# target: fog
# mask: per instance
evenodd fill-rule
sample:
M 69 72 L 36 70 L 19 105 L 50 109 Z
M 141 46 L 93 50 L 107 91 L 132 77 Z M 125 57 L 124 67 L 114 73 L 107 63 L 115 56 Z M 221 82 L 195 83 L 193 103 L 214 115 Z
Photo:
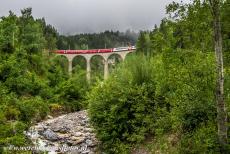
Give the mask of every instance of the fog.
M 27 7 L 32 7 L 33 11 L 33 17 L 38 18 L 44 17 L 48 23 L 54 26 L 60 33 L 65 34 L 87 33 L 100 32 L 107 30 L 115 30 L 124 31 L 128 29 L 135 30 L 135 31 L 142 30 L 152 29 L 155 24 L 159 24 L 162 18 L 166 16 L 165 13 L 165 6 L 173 1 L 171 0 L 0 0 L 0 16 L 8 15 L 9 10 L 11 10 L 20 16 L 20 10 Z

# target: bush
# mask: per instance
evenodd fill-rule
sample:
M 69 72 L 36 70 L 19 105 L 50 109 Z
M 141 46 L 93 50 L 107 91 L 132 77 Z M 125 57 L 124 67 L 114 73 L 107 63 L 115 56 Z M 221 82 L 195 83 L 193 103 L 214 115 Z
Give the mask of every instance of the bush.
M 144 85 L 143 87 L 126 85 L 125 86 L 113 81 L 105 83 L 105 85 L 96 87 L 92 92 L 89 97 L 90 108 L 90 113 L 91 121 L 97 131 L 98 138 L 105 143 L 104 146 L 109 149 L 114 144 L 118 142 L 128 142 L 141 141 L 144 139 L 144 135 L 148 132 L 151 126 L 153 117 L 152 118 L 152 113 L 154 106 L 154 102 L 149 102 L 147 95 L 147 92 Z M 117 148 L 115 147 L 109 150 L 114 150 Z M 145 107 L 149 104 L 148 108 Z
M 214 95 L 215 89 L 215 74 L 213 70 L 215 70 L 215 64 L 214 57 L 213 53 L 204 53 L 197 51 L 192 51 L 179 50 L 175 51 L 170 51 L 166 52 L 162 55 L 163 67 L 161 74 L 157 75 L 155 80 L 157 89 L 157 93 L 165 97 L 165 100 L 170 104 L 171 108 L 170 116 L 173 122 L 173 127 L 178 130 L 178 128 L 182 128 L 181 131 L 192 131 L 202 123 L 210 120 L 208 119 L 215 119 L 216 110 L 215 107 L 215 99 Z
M 88 89 L 88 84 L 86 80 L 86 76 L 85 72 L 82 72 L 78 74 L 73 74 L 73 76 L 67 80 L 61 83 L 56 92 L 57 96 L 56 101 L 60 101 L 60 104 L 63 105 L 68 112 L 72 111 L 76 111 L 81 109 L 86 106 L 84 103 L 86 93 Z
M 119 82 L 126 84 L 127 82 L 132 84 L 135 85 L 140 85 L 144 83 L 146 84 L 148 83 L 152 84 L 154 82 L 153 78 L 155 71 L 154 73 L 153 65 L 155 58 L 154 60 L 146 57 L 146 56 L 140 54 L 138 55 L 134 55 L 127 57 L 127 59 L 117 68 L 114 71 L 112 75 L 113 76 L 119 78 Z
M 98 83 L 92 90 L 89 94 L 88 98 L 89 104 L 89 115 L 92 123 L 97 132 L 97 136 L 102 142 L 102 149 L 104 149 L 110 153 L 116 153 L 123 152 L 124 149 L 128 150 L 128 148 L 118 148 L 121 147 L 127 147 L 126 144 L 138 143 L 144 140 L 146 135 L 150 133 L 154 133 L 154 129 L 155 123 L 159 117 L 163 116 L 167 109 L 164 101 L 157 97 L 155 98 L 155 87 L 152 81 L 151 67 L 148 62 L 151 61 L 145 57 L 141 56 L 134 56 L 131 58 L 118 68 L 110 78 L 103 83 Z
M 0 145 L 6 145 L 4 146 L 15 145 L 15 146 L 24 145 L 26 142 L 26 140 L 24 135 L 23 132 L 27 127 L 23 122 L 17 121 L 8 122 L 0 125 Z
M 45 101 L 40 98 L 42 97 L 32 97 L 30 98 L 22 98 L 20 102 L 19 104 L 18 102 L 18 106 L 21 112 L 20 119 L 26 122 L 30 122 L 31 120 L 35 121 L 39 121 L 45 118 L 49 111 L 48 105 Z
M 62 112 L 63 108 L 62 106 L 58 104 L 53 103 L 49 105 L 50 111 L 52 114 L 58 114 Z
M 186 154 L 205 153 L 216 154 L 220 153 L 219 145 L 218 141 L 217 130 L 215 123 L 212 121 L 211 123 L 205 124 L 202 125 L 198 128 L 192 133 L 188 133 L 184 135 L 181 139 L 178 151 L 182 154 L 186 153 Z
M 213 53 L 204 53 L 197 51 L 176 50 L 178 51 L 169 51 L 162 54 L 162 66 L 159 67 L 164 69 L 162 69 L 161 73 L 157 74 L 155 79 L 156 85 L 156 91 L 157 95 L 165 96 L 165 101 L 170 104 L 170 113 L 168 117 L 167 121 L 171 121 L 173 131 L 175 131 L 181 135 L 180 144 L 178 148 L 179 153 L 219 153 L 219 145 L 217 141 L 217 130 L 215 124 L 216 115 L 215 92 L 215 62 Z
M 214 53 L 204 53 L 197 51 L 175 50 L 177 51 L 168 51 L 149 59 L 140 55 L 132 56 L 122 64 L 113 73 L 108 80 L 102 83 L 100 82 L 93 88 L 88 97 L 89 101 L 89 114 L 93 125 L 96 130 L 97 136 L 102 142 L 102 148 L 112 153 L 119 153 L 119 147 L 124 147 L 128 144 L 133 144 L 143 141 L 147 135 L 152 134 L 163 135 L 166 133 L 174 132 L 182 137 L 180 147 L 178 151 L 186 151 L 186 141 L 190 142 L 197 141 L 197 143 L 192 144 L 190 148 L 196 148 L 195 153 L 200 151 L 206 153 L 210 151 L 218 151 L 218 146 L 216 143 L 216 131 L 214 125 L 216 116 L 215 95 L 215 66 Z M 204 141 L 203 150 L 196 147 Z M 207 131 L 209 125 L 213 128 Z M 205 130 L 207 135 L 201 135 Z

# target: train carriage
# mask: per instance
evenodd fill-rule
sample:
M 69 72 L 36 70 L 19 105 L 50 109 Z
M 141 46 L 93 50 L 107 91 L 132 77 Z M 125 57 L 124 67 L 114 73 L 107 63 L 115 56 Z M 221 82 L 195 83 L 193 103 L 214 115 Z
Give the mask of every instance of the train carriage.
M 97 49 L 81 50 L 58 50 L 54 51 L 54 53 L 61 54 L 88 54 L 103 53 L 117 52 L 128 51 L 137 49 L 134 47 L 136 46 L 131 46 L 133 47 L 122 47 L 107 49 Z

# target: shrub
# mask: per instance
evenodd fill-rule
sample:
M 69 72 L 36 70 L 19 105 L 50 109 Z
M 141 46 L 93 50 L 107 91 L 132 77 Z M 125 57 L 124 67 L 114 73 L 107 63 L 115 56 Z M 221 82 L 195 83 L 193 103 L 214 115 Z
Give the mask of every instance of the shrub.
M 26 142 L 25 136 L 24 136 L 23 132 L 27 127 L 23 122 L 17 121 L 8 122 L 0 125 L 0 145 L 9 145 L 7 146 L 11 145 L 9 144 L 17 146 L 20 145 L 24 145 Z
M 49 104 L 49 107 L 51 114 L 56 115 L 58 115 L 62 113 L 63 109 L 64 108 L 60 105 L 56 103 L 51 103 L 53 104 Z
M 97 136 L 102 142 L 102 149 L 104 149 L 110 153 L 119 153 L 129 150 L 127 147 L 127 144 L 138 143 L 144 140 L 146 135 L 150 133 L 154 133 L 155 123 L 159 117 L 164 116 L 164 114 L 167 110 L 163 100 L 157 97 L 155 98 L 155 86 L 152 80 L 152 72 L 151 67 L 148 62 L 151 61 L 143 56 L 134 56 L 120 66 L 109 79 L 104 82 L 99 82 L 92 90 L 88 95 L 89 107 L 89 113 L 91 122 L 96 130 Z
M 201 123 L 209 121 L 209 119 L 215 119 L 215 115 L 216 111 L 215 106 L 215 99 L 214 95 L 215 89 L 215 74 L 213 70 L 215 70 L 215 64 L 214 57 L 213 53 L 204 53 L 197 51 L 192 51 L 178 50 L 176 51 L 171 51 L 165 52 L 162 56 L 163 65 L 163 69 L 161 74 L 157 75 L 155 80 L 157 89 L 157 93 L 165 97 L 166 101 L 170 104 L 171 108 L 170 116 L 173 122 L 173 127 L 178 130 L 178 128 L 182 128 L 182 131 L 191 131 L 198 127 Z
M 119 147 L 126 147 L 126 145 L 143 141 L 149 133 L 160 135 L 167 133 L 174 132 L 182 137 L 180 151 L 186 151 L 185 147 L 190 145 L 185 144 L 187 140 L 190 143 L 197 139 L 197 143 L 192 144 L 190 148 L 195 148 L 204 141 L 203 151 L 197 147 L 197 152 L 206 153 L 210 151 L 218 151 L 218 145 L 216 144 L 216 131 L 214 125 L 214 120 L 216 118 L 215 99 L 214 95 L 215 89 L 215 62 L 213 53 L 204 53 L 197 51 L 178 50 L 174 51 L 166 51 L 151 58 L 147 58 L 141 55 L 133 56 L 128 59 L 115 70 L 108 80 L 104 82 L 100 82 L 93 88 L 88 97 L 89 101 L 89 113 L 93 126 L 95 127 L 98 138 L 102 141 L 102 148 L 112 153 L 119 153 Z M 213 128 L 209 131 L 207 131 L 209 125 Z M 203 131 L 207 135 L 202 135 Z
M 57 94 L 57 100 L 55 101 L 60 101 L 61 105 L 62 105 L 65 107 L 66 111 L 74 111 L 79 110 L 86 106 L 84 103 L 86 92 L 88 89 L 88 84 L 86 80 L 86 76 L 85 72 L 80 72 L 82 73 L 74 74 L 73 75 L 73 76 L 67 80 L 61 83 L 56 92 Z
M 30 122 L 31 120 L 36 121 L 40 121 L 40 120 L 45 118 L 49 111 L 48 105 L 45 101 L 40 98 L 42 97 L 33 97 L 29 98 L 22 98 L 20 102 L 19 104 L 18 102 L 18 106 L 21 112 L 20 119 L 26 122 Z
M 207 124 L 203 124 L 192 133 L 188 133 L 184 135 L 183 136 L 180 141 L 180 144 L 178 149 L 179 153 L 184 154 L 184 153 L 188 154 L 201 153 L 205 153 L 216 154 L 220 153 L 219 145 L 218 141 L 217 130 L 215 123 L 212 121 Z
M 165 101 L 170 104 L 170 112 L 168 121 L 171 121 L 173 131 L 175 131 L 181 135 L 180 145 L 178 148 L 179 153 L 219 153 L 219 146 L 217 140 L 216 134 L 217 130 L 215 124 L 216 115 L 215 96 L 215 62 L 213 53 L 204 53 L 197 51 L 176 50 L 178 51 L 170 51 L 162 53 L 162 64 L 164 65 L 159 68 L 163 68 L 161 73 L 157 74 L 155 79 L 156 85 L 156 91 L 157 95 L 165 96 Z
M 146 132 L 148 132 L 151 126 L 151 122 L 153 118 L 152 113 L 154 106 L 154 102 L 149 102 L 147 95 L 147 92 L 144 86 L 143 87 L 126 85 L 126 86 L 122 85 L 117 82 L 113 81 L 114 82 L 108 82 L 101 86 L 96 87 L 92 92 L 89 97 L 90 108 L 90 113 L 91 121 L 97 131 L 98 138 L 105 143 L 103 148 L 111 148 L 114 143 L 121 142 L 127 142 L 142 141 Z M 145 105 L 149 104 L 148 109 Z M 113 150 L 117 149 L 115 146 Z

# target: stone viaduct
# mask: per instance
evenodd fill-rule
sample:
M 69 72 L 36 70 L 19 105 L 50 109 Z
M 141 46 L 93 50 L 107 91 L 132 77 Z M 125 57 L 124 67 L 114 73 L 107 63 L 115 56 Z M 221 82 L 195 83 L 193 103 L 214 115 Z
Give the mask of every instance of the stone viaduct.
M 109 74 L 109 65 L 108 61 L 111 55 L 116 55 L 120 56 L 121 60 L 124 61 L 126 57 L 127 54 L 134 52 L 134 50 L 129 50 L 127 51 L 110 52 L 108 53 L 94 53 L 80 54 L 76 54 L 60 53 L 56 53 L 57 55 L 61 55 L 66 57 L 68 60 L 69 65 L 68 66 L 68 70 L 71 75 L 72 73 L 72 62 L 75 57 L 80 56 L 84 57 L 86 61 L 87 69 L 87 80 L 90 81 L 91 64 L 91 58 L 95 56 L 101 56 L 103 58 L 104 64 L 104 79 L 107 79 Z

